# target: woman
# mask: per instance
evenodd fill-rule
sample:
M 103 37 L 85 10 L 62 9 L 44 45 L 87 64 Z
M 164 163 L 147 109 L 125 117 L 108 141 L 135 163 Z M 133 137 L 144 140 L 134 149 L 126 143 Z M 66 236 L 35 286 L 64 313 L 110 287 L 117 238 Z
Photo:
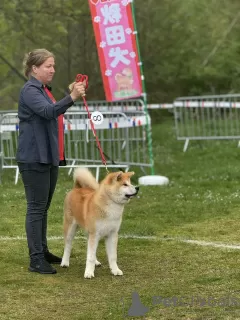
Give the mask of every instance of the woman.
M 50 263 L 60 264 L 62 259 L 49 252 L 47 244 L 47 214 L 54 192 L 58 175 L 59 157 L 58 134 L 58 122 L 57 118 L 66 112 L 68 108 L 72 106 L 76 100 L 85 94 L 85 87 L 83 83 L 74 83 L 70 94 L 56 102 L 51 94 L 48 84 L 52 81 L 55 71 L 55 66 L 54 55 L 50 52 L 44 49 L 36 49 L 26 55 L 24 62 L 24 66 L 25 76 L 29 79 L 21 90 L 20 94 L 18 110 L 19 121 L 19 134 L 17 154 L 16 157 L 24 185 L 27 203 L 26 226 L 26 230 L 30 259 L 30 263 L 29 270 L 43 274 L 52 274 L 56 273 L 56 269 L 52 267 Z

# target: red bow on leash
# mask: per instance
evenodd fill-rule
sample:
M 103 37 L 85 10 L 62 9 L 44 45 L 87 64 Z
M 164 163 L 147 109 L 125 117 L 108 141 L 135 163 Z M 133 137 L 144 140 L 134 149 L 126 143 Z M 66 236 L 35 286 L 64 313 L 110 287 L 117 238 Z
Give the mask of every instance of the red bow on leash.
M 84 82 L 85 80 L 85 88 L 88 89 L 88 76 L 86 75 L 81 74 L 77 74 L 76 79 L 75 81 L 78 82 Z
M 95 128 L 91 118 L 91 114 L 90 114 L 87 102 L 85 98 L 85 96 L 82 96 L 83 101 L 88 114 L 88 118 L 90 122 L 91 128 L 94 136 L 96 140 L 97 146 L 99 150 L 102 160 L 102 162 L 105 166 L 106 167 L 106 171 L 108 172 L 106 160 L 103 153 L 99 140 L 97 136 Z M 84 83 L 85 81 L 85 87 L 87 90 L 88 86 L 88 76 L 86 75 L 81 74 L 77 74 L 75 81 Z

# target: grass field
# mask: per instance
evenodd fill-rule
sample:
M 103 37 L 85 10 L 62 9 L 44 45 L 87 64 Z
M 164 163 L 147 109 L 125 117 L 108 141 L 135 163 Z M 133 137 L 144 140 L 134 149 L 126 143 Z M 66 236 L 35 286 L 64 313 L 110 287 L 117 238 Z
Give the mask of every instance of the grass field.
M 134 199 L 126 208 L 120 234 L 118 257 L 119 266 L 124 272 L 123 277 L 114 277 L 110 274 L 105 253 L 104 243 L 100 243 L 98 256 L 103 265 L 95 271 L 95 279 L 87 280 L 83 278 L 86 253 L 86 241 L 81 232 L 75 240 L 69 269 L 62 269 L 57 266 L 58 273 L 54 275 L 41 275 L 27 272 L 28 258 L 24 226 L 26 206 L 22 181 L 14 186 L 14 171 L 4 172 L 3 183 L 0 187 L 0 281 L 0 320 L 18 319 L 38 320 L 47 319 L 71 320 L 86 319 L 140 319 L 144 317 L 128 317 L 127 314 L 132 302 L 132 293 L 137 292 L 142 302 L 149 310 L 144 319 L 162 319 L 166 320 L 181 319 L 240 319 L 240 251 L 236 249 L 199 245 L 185 242 L 181 240 L 195 240 L 225 244 L 240 244 L 240 151 L 237 147 L 237 141 L 191 142 L 186 153 L 182 153 L 183 143 L 176 140 L 173 119 L 168 116 L 158 118 L 158 123 L 153 126 L 153 145 L 156 174 L 166 175 L 170 180 L 170 185 L 162 187 L 141 187 L 140 198 Z M 66 169 L 61 169 L 59 180 L 49 215 L 49 247 L 55 254 L 63 255 L 63 239 L 54 237 L 62 237 L 62 208 L 64 195 L 72 186 L 72 178 L 68 177 Z

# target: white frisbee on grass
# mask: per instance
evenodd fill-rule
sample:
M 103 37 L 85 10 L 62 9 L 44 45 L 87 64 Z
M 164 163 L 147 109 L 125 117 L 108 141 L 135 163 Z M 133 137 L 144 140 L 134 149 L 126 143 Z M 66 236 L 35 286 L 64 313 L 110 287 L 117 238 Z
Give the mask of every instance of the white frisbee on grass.
M 169 179 L 167 177 L 158 175 L 151 175 L 147 176 L 143 176 L 138 179 L 138 181 L 139 185 L 167 185 L 169 183 Z

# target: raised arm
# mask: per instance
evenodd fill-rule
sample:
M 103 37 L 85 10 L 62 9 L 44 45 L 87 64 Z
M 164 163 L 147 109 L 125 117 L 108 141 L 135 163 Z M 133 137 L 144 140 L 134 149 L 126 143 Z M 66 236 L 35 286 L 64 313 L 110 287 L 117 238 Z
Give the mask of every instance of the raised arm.
M 33 85 L 29 86 L 23 91 L 22 96 L 25 105 L 34 113 L 46 119 L 49 119 L 56 118 L 60 115 L 65 113 L 68 108 L 72 106 L 74 102 L 70 95 L 68 95 L 62 99 L 53 104 L 49 103 L 47 99 L 43 94 L 42 90 Z

